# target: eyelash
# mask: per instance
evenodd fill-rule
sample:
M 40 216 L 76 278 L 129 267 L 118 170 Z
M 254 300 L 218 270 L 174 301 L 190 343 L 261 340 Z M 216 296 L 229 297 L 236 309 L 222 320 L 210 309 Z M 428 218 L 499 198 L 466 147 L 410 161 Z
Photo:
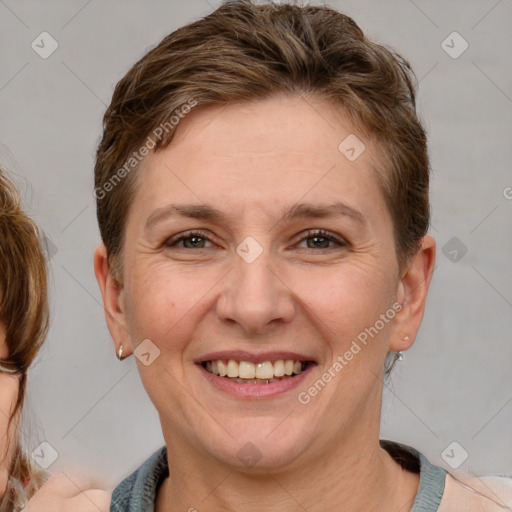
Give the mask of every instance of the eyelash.
M 325 238 L 341 247 L 347 247 L 348 243 L 342 239 L 337 237 L 327 231 L 320 229 L 315 230 L 308 230 L 305 235 L 300 239 L 298 243 L 302 242 L 310 238 L 317 237 Z M 170 248 L 176 246 L 180 242 L 189 238 L 198 237 L 206 240 L 211 241 L 206 233 L 199 230 L 195 231 L 191 231 L 182 235 L 175 239 L 171 238 L 165 242 L 166 247 Z M 184 249 L 189 249 L 184 247 L 180 247 Z M 202 250 L 206 248 L 198 248 Z M 313 248 L 305 248 L 309 250 Z M 330 246 L 327 250 L 332 248 Z

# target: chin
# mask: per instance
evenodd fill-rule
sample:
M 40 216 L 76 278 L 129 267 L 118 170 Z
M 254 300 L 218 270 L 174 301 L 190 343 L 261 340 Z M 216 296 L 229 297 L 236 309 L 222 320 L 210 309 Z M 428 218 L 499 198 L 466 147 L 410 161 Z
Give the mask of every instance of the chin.
M 312 444 L 315 438 L 311 429 L 306 428 L 305 418 L 299 421 L 295 418 L 292 420 L 284 415 L 280 418 L 245 418 L 239 421 L 233 420 L 231 428 L 227 428 L 229 434 L 225 431 L 216 429 L 217 435 L 210 439 L 205 449 L 209 450 L 212 456 L 224 464 L 245 472 L 257 473 L 261 471 L 277 471 L 281 469 L 288 468 L 296 462 Z

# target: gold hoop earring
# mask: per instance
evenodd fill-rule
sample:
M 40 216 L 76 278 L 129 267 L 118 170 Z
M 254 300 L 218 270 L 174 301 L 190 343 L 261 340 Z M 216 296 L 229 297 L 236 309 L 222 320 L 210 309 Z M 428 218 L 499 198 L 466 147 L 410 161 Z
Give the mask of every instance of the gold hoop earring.
M 123 345 L 121 345 L 117 353 L 117 357 L 119 361 L 122 361 L 124 359 L 123 355 L 124 349 Z

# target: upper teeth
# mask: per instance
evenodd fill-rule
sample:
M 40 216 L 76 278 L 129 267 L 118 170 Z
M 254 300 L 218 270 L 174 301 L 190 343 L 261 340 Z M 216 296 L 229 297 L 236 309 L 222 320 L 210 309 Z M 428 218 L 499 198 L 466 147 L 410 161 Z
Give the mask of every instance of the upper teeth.
M 278 360 L 273 363 L 271 361 L 267 361 L 255 364 L 247 361 L 223 360 L 207 361 L 205 365 L 206 370 L 216 375 L 223 377 L 250 379 L 271 379 L 275 377 L 283 377 L 301 373 L 303 369 L 303 362 L 291 360 Z

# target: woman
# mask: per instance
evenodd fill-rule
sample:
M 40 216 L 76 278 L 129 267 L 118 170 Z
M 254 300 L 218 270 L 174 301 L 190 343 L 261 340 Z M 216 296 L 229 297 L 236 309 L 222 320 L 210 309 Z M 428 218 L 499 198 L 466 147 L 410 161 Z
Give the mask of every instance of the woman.
M 19 193 L 4 171 L 0 169 L 0 417 L 0 512 L 9 512 L 21 510 L 31 512 L 55 512 L 61 510 L 77 512 L 96 512 L 109 509 L 110 493 L 90 487 L 89 482 L 60 474 L 48 479 L 49 475 L 40 469 L 22 449 L 19 437 L 20 418 L 26 391 L 27 372 L 44 342 L 48 329 L 48 305 L 47 268 L 36 225 L 23 211 Z
M 480 483 L 474 493 L 412 448 L 378 439 L 384 369 L 413 344 L 421 322 L 435 259 L 435 242 L 427 233 L 429 221 L 429 169 L 425 132 L 416 115 L 412 72 L 406 62 L 388 49 L 367 40 L 352 19 L 325 7 L 259 6 L 245 1 L 226 4 L 210 15 L 169 35 L 120 80 L 105 116 L 103 137 L 98 149 L 95 176 L 98 219 L 103 242 L 95 254 L 95 271 L 103 298 L 107 321 L 119 360 L 135 353 L 142 381 L 159 414 L 166 445 L 114 490 L 111 511 L 244 510 L 370 511 L 501 510 L 507 484 L 499 481 Z
M 46 336 L 48 325 L 47 270 L 35 223 L 22 211 L 19 194 L 4 172 L 0 169 L 0 366 L 1 412 L 0 416 L 1 462 L 0 489 L 0 510 L 9 512 L 25 503 L 46 480 L 46 475 L 38 470 L 29 457 L 22 452 L 18 436 L 20 415 L 25 396 L 28 369 L 35 358 Z

